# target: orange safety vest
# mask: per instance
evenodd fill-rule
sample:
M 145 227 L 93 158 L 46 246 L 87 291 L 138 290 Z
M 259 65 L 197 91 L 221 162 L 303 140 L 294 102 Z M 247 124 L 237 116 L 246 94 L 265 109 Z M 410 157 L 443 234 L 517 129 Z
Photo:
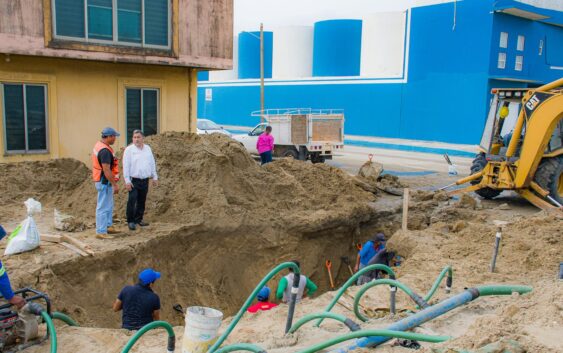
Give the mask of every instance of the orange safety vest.
M 99 182 L 101 179 L 103 171 L 102 167 L 98 159 L 98 155 L 101 150 L 106 149 L 110 151 L 113 156 L 113 163 L 111 167 L 111 170 L 114 176 L 115 181 L 119 180 L 118 160 L 112 148 L 108 145 L 100 141 L 98 141 L 95 145 L 93 149 L 92 158 L 92 177 L 94 182 Z

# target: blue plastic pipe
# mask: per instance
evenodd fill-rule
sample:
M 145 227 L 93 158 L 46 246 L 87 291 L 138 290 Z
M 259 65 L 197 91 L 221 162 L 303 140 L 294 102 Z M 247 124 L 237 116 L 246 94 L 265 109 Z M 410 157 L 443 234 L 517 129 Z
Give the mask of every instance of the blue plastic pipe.
M 409 330 L 446 313 L 475 299 L 482 295 L 510 295 L 514 292 L 521 294 L 527 293 L 531 291 L 533 287 L 525 286 L 505 286 L 496 285 L 492 286 L 483 286 L 476 288 L 470 288 L 459 294 L 445 300 L 437 304 L 420 311 L 412 315 L 394 323 L 386 328 L 387 330 L 400 331 L 405 331 Z M 390 337 L 376 336 L 357 339 L 353 345 L 331 351 L 330 353 L 346 353 L 359 348 L 373 348 L 391 339 Z

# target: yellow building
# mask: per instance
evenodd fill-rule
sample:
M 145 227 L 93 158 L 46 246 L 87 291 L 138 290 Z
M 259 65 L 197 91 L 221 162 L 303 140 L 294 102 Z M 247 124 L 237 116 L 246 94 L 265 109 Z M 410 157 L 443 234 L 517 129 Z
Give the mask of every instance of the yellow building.
M 122 133 L 116 148 L 127 146 L 133 129 L 142 129 L 147 135 L 167 131 L 195 131 L 197 115 L 196 109 L 197 73 L 199 69 L 229 69 L 232 65 L 232 0 L 62 0 L 7 0 L 0 3 L 0 162 L 70 157 L 87 162 L 93 146 L 104 126 L 112 126 Z

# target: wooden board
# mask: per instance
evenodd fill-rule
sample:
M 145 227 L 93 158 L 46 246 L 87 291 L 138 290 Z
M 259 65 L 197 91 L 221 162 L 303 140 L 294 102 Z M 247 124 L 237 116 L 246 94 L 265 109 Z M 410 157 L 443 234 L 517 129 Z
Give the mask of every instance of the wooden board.
M 94 253 L 88 245 L 79 240 L 72 237 L 68 235 L 63 235 L 62 237 L 62 241 L 69 243 L 76 247 L 85 253 L 92 256 L 94 255 Z
M 40 236 L 40 240 L 43 241 L 54 243 L 60 243 L 62 240 L 62 236 L 58 235 L 45 234 L 41 234 Z
M 313 118 L 312 129 L 312 141 L 318 141 L 342 142 L 342 123 L 343 117 L 336 115 L 326 115 L 328 116 L 315 117 Z
M 58 243 L 63 246 L 80 255 L 86 257 L 90 255 L 79 249 L 73 245 L 65 242 Z
M 307 144 L 307 120 L 306 115 L 291 115 L 291 135 L 292 143 L 301 145 L 303 144 Z

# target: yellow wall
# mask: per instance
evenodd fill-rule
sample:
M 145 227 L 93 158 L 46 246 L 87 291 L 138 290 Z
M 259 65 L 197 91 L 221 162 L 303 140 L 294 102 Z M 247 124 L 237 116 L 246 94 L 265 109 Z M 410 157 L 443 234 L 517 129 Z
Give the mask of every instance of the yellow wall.
M 49 154 L 5 155 L 4 144 L 3 109 L 0 109 L 0 162 L 47 159 L 51 158 L 70 157 L 89 163 L 89 156 L 95 141 L 99 139 L 101 130 L 106 126 L 112 126 L 122 133 L 116 145 L 116 150 L 127 145 L 125 133 L 125 87 L 144 87 L 159 88 L 160 92 L 159 131 L 194 131 L 196 120 L 196 106 L 194 105 L 197 89 L 196 71 L 183 67 L 93 62 L 76 60 L 18 56 L 8 56 L 0 55 L 0 82 L 43 83 L 47 85 L 48 105 L 48 132 Z

